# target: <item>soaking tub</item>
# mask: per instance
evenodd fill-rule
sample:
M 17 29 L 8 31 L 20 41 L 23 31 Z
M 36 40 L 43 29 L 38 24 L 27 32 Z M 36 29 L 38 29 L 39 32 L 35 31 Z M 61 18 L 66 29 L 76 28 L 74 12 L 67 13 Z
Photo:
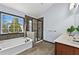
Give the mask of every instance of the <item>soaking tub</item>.
M 32 39 L 25 37 L 27 38 L 21 37 L 19 38 L 17 38 L 5 40 L 0 41 L 0 55 L 15 55 L 21 52 L 30 48 L 32 48 Z

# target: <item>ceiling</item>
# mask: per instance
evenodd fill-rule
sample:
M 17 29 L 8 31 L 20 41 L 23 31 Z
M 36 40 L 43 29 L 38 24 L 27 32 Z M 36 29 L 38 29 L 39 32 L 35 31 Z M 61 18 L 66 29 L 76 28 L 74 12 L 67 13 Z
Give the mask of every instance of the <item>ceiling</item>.
M 52 3 L 1 3 L 4 5 L 9 7 L 23 12 L 27 14 L 28 15 L 35 17 L 39 17 L 41 15 L 52 6 Z

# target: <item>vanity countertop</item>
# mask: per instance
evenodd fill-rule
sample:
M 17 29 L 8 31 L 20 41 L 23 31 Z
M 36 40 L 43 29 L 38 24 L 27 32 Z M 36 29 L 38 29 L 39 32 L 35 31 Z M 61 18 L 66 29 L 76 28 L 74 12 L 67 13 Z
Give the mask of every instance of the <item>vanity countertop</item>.
M 62 34 L 61 36 L 57 38 L 54 42 L 62 43 L 63 44 L 75 47 L 79 48 L 79 42 L 77 42 L 73 41 L 73 37 L 71 37 L 66 34 Z M 77 40 L 79 40 L 78 38 Z

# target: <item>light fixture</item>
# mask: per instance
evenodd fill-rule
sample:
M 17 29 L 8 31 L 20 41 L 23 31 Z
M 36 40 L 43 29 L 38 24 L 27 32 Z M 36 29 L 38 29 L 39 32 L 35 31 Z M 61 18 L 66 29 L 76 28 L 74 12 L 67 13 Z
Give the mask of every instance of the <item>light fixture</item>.
M 71 10 L 75 7 L 75 3 L 70 3 L 70 5 L 69 9 Z
M 79 4 L 77 3 L 70 3 L 70 5 L 69 9 L 71 10 L 77 8 Z

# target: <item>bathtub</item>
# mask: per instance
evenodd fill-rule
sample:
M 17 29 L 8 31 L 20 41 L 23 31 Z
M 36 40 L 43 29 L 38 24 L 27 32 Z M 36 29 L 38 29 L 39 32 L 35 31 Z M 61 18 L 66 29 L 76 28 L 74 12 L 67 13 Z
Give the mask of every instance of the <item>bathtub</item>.
M 25 37 L 27 38 L 21 37 L 19 38 L 17 38 L 5 40 L 0 41 L 0 55 L 15 55 L 22 52 L 22 51 L 26 50 L 30 48 L 32 48 L 32 39 Z

